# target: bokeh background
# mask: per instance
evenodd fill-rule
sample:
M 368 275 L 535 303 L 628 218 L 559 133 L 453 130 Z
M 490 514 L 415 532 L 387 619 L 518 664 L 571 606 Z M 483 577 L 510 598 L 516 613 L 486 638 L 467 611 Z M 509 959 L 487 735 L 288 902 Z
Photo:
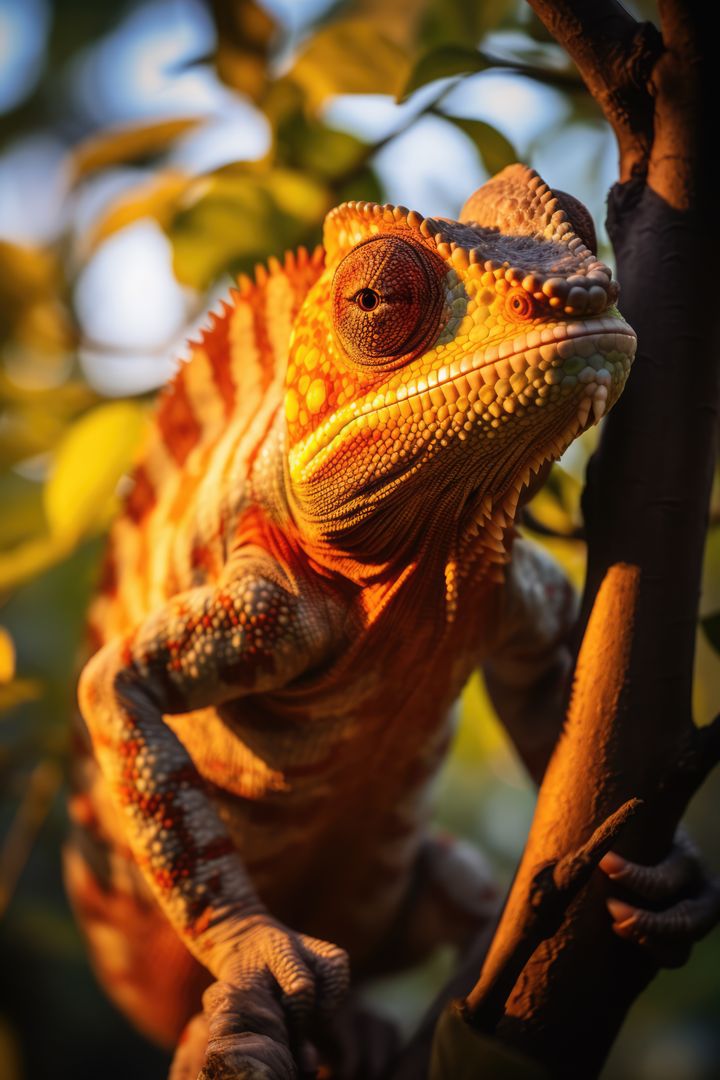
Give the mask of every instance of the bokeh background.
M 572 66 L 521 0 L 208 0 L 104 0 L 0 0 L 0 870 L 0 1080 L 162 1078 L 168 1059 L 140 1039 L 108 1004 L 94 981 L 62 890 L 60 871 L 68 734 L 84 615 L 106 529 L 156 389 L 171 373 L 186 338 L 237 272 L 299 243 L 316 244 L 325 211 L 346 197 L 390 201 L 436 216 L 454 216 L 472 189 L 514 159 L 529 162 L 553 185 L 578 195 L 601 223 L 607 189 L 615 176 L 614 139 Z M 720 934 L 713 934 L 682 971 L 662 974 L 637 1004 L 606 1069 L 611 1080 L 703 1080 L 720 1076 Z M 457 742 L 437 786 L 437 820 L 483 846 L 506 881 L 521 851 L 533 809 L 533 790 L 509 750 L 477 680 L 463 696 Z M 584 555 L 578 501 L 594 431 L 571 449 L 531 507 L 528 525 L 581 584 Z M 696 719 L 705 723 L 720 705 L 720 512 L 712 508 L 695 689 Z M 373 999 L 409 1029 L 447 974 L 453 957 L 441 953 L 419 971 L 373 988 Z M 720 863 L 717 811 L 720 784 L 711 778 L 691 808 L 690 825 L 716 869 Z M 654 18 L 650 2 L 632 5 L 636 15 Z M 602 256 L 612 259 L 601 227 Z

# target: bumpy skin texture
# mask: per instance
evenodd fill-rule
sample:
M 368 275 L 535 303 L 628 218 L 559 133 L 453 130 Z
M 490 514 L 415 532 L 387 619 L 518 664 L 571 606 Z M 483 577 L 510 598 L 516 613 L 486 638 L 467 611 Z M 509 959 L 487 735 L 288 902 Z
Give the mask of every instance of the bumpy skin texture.
M 291 1046 L 308 1015 L 335 1008 L 348 984 L 347 954 L 359 973 L 415 958 L 441 940 L 462 940 L 488 917 L 492 896 L 485 868 L 468 850 L 428 834 L 428 788 L 451 738 L 450 710 L 469 674 L 483 664 L 501 717 L 528 763 L 541 759 L 556 732 L 574 596 L 556 566 L 513 534 L 512 523 L 523 484 L 616 401 L 629 371 L 636 338 L 616 309 L 617 285 L 572 227 L 573 205 L 583 237 L 589 230 L 572 199 L 561 203 L 534 172 L 514 165 L 472 195 L 458 222 L 428 220 L 407 209 L 347 203 L 327 216 L 323 252 L 292 254 L 239 286 L 164 393 L 123 514 L 112 530 L 103 581 L 89 618 L 96 649 L 81 678 L 73 838 L 67 854 L 67 880 L 101 977 L 117 1002 L 152 1036 L 170 1043 L 197 1008 L 202 988 L 216 978 L 209 1006 L 212 1057 L 237 1030 L 254 1029 L 260 1041 L 239 1051 L 270 1075 L 292 1075 Z

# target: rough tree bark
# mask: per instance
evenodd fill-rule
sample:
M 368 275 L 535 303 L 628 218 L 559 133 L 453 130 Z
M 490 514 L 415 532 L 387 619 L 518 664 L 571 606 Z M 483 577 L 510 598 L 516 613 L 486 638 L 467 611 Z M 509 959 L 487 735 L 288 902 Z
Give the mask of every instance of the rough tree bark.
M 627 857 L 650 864 L 666 854 L 682 812 L 720 753 L 718 726 L 697 730 L 691 716 L 691 688 L 701 569 L 720 403 L 719 314 L 713 275 L 719 240 L 708 148 L 716 95 L 711 70 L 712 33 L 700 0 L 660 0 L 661 33 L 650 24 L 637 22 L 614 0 L 528 0 L 553 35 L 567 49 L 617 136 L 621 177 L 609 195 L 608 228 L 615 251 L 623 314 L 639 334 L 638 354 L 626 391 L 605 425 L 601 445 L 590 466 L 584 500 L 589 563 L 581 624 L 587 626 L 565 731 L 544 778 L 527 847 L 476 984 L 459 1008 L 447 1008 L 437 1029 L 431 1074 L 434 1080 L 482 1075 L 511 1076 L 511 1059 L 519 1051 L 518 1075 L 593 1076 L 599 1071 L 630 1006 L 658 969 L 647 953 L 613 934 L 605 906 L 608 884 L 598 872 L 580 892 L 567 888 L 567 862 L 627 799 L 644 800 L 615 847 Z M 421 1075 L 431 1027 L 428 1023 L 394 1074 L 397 1080 Z M 448 993 L 468 992 L 469 967 Z M 607 846 L 599 837 L 594 858 Z

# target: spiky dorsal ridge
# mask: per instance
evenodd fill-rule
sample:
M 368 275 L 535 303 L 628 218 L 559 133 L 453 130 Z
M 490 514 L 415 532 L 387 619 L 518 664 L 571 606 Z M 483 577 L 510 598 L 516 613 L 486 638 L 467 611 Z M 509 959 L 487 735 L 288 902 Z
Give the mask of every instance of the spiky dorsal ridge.
M 159 399 L 155 421 L 167 449 L 179 464 L 183 464 L 190 451 L 215 439 L 238 410 L 250 412 L 255 406 L 258 393 L 262 394 L 273 380 L 280 366 L 285 367 L 291 331 L 299 309 L 308 291 L 321 272 L 324 264 L 324 252 L 320 246 L 310 253 L 303 247 L 286 254 L 282 260 L 270 256 L 267 265 L 257 265 L 253 278 L 242 274 L 218 310 L 209 312 L 208 323 L 189 344 L 189 356 L 180 365 Z
M 504 169 L 474 192 L 463 206 L 458 219 L 458 223 L 496 230 L 508 236 L 524 236 L 567 243 L 576 238 L 572 223 L 560 199 L 535 170 L 521 164 L 513 164 Z M 451 227 L 457 223 L 425 216 L 404 206 L 349 200 L 333 210 L 325 217 L 324 244 L 329 260 L 335 259 L 338 253 L 365 239 L 384 226 L 405 228 L 417 231 L 423 237 L 434 241 L 436 246 L 447 244 L 451 249 L 459 245 L 453 240 Z
M 187 342 L 188 355 L 184 356 L 174 378 L 181 375 L 184 364 L 191 363 L 198 351 L 216 349 L 217 339 L 228 333 L 228 325 L 238 307 L 244 304 L 256 310 L 263 309 L 267 319 L 271 317 L 266 309 L 268 291 L 280 282 L 301 302 L 324 266 L 325 254 L 323 247 L 319 245 L 310 253 L 304 246 L 286 252 L 281 259 L 270 255 L 266 263 L 256 263 L 252 276 L 245 273 L 239 274 L 234 285 L 229 289 L 228 298 L 219 300 L 219 310 L 210 309 L 206 315 L 208 323 L 197 330 L 197 337 L 190 337 Z M 278 359 L 273 355 L 262 354 L 261 361 Z

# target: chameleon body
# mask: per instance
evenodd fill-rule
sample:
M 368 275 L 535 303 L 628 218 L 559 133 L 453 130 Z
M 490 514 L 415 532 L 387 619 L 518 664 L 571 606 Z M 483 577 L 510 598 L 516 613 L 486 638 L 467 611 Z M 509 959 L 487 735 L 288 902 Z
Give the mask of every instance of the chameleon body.
M 452 737 L 451 707 L 472 671 L 483 665 L 502 718 L 530 767 L 544 759 L 556 732 L 573 596 L 557 568 L 512 532 L 522 486 L 616 401 L 630 368 L 636 337 L 616 309 L 617 285 L 593 253 L 587 211 L 520 165 L 509 167 L 473 195 L 457 222 L 428 220 L 405 208 L 348 202 L 327 215 L 323 250 L 292 254 L 239 284 L 162 395 L 123 513 L 112 529 L 103 580 L 89 616 L 95 651 L 81 678 L 73 838 L 66 854 L 69 887 L 103 981 L 117 1002 L 151 1035 L 170 1043 L 198 1006 L 200 989 L 213 978 L 241 996 L 278 995 L 288 1017 L 335 1004 L 347 984 L 347 957 L 357 973 L 382 968 L 389 939 L 399 962 L 474 930 L 488 912 L 485 872 L 466 852 L 428 836 L 429 787 Z

